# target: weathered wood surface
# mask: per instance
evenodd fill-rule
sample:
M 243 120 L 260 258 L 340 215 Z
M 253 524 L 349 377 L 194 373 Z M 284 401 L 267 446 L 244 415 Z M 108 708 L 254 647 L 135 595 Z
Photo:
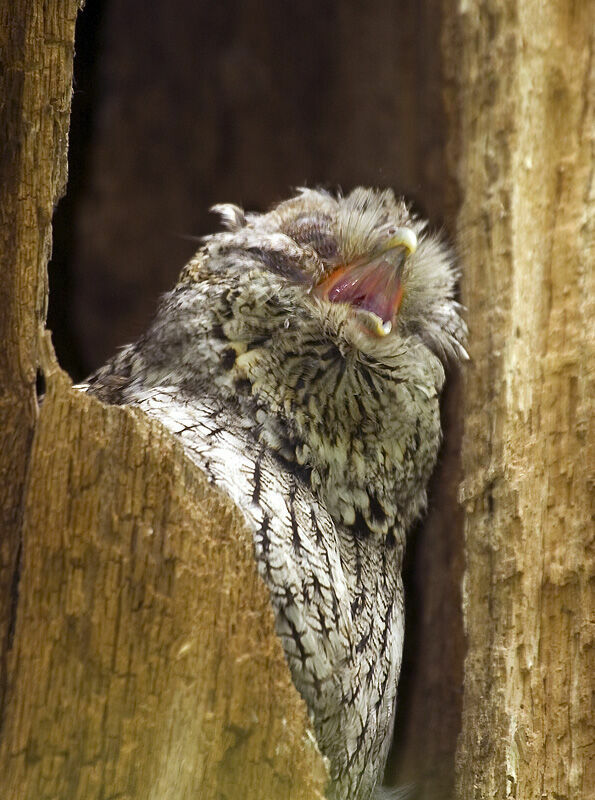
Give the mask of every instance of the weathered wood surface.
M 463 484 L 460 495 L 465 509 L 466 567 L 463 602 L 468 646 L 465 669 L 463 729 L 459 742 L 457 799 L 464 800 L 495 798 L 578 800 L 595 796 L 594 720 L 591 700 L 595 677 L 592 491 L 593 475 L 594 236 L 593 165 L 595 81 L 593 71 L 594 4 L 559 0 L 550 3 L 488 0 L 476 3 L 446 3 L 449 23 L 444 41 L 449 70 L 448 102 L 454 122 L 451 153 L 462 199 L 458 228 L 461 251 L 464 255 L 463 302 L 468 306 L 471 363 L 466 372 L 464 409 Z

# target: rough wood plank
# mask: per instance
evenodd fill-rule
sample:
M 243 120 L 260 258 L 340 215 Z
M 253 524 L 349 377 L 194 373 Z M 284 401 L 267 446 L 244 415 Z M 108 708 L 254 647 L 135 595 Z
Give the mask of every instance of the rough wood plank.
M 465 510 L 467 572 L 463 589 L 468 651 L 466 659 L 463 729 L 459 744 L 459 799 L 499 797 L 573 800 L 595 796 L 593 716 L 590 702 L 595 672 L 592 616 L 594 597 L 591 498 L 593 475 L 593 277 L 594 213 L 592 174 L 595 87 L 593 79 L 593 4 L 563 0 L 550 3 L 484 0 L 478 3 L 449 3 L 450 24 L 445 41 L 451 82 L 448 94 L 452 117 L 459 120 L 451 145 L 463 199 L 458 234 L 465 256 L 463 299 L 469 309 L 471 363 L 466 375 L 463 502 Z
M 273 634 L 273 616 L 266 590 L 254 567 L 251 535 L 229 499 L 212 488 L 169 433 L 138 411 L 106 406 L 71 389 L 67 378 L 48 361 L 48 393 L 42 407 L 31 456 L 23 530 L 23 550 L 16 629 L 9 657 L 10 692 L 0 754 L 7 778 L 3 797 L 86 800 L 104 797 L 167 800 L 271 797 L 290 800 L 321 797 L 326 775 L 309 729 L 305 706 L 292 685 L 279 639 Z
M 55 0 L 42 4 L 21 0 L 0 0 L 0 374 L 0 725 L 6 685 L 6 652 L 11 640 L 15 605 L 14 590 L 18 569 L 24 485 L 37 413 L 36 376 L 39 357 L 39 336 L 45 321 L 47 293 L 46 268 L 51 246 L 51 216 L 55 204 L 65 189 L 67 137 L 70 109 L 74 28 L 78 4 L 75 0 Z

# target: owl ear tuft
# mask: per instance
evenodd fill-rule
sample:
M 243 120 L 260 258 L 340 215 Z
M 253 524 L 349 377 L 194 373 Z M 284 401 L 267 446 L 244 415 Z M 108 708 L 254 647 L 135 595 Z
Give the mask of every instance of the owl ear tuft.
M 230 203 L 226 204 L 218 204 L 211 207 L 211 212 L 218 214 L 224 227 L 228 230 L 234 232 L 246 225 L 246 219 L 244 210 L 238 206 Z

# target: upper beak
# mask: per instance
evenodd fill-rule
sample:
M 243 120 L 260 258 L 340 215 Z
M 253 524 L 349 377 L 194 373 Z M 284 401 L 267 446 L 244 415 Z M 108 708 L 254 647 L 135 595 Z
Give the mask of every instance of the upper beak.
M 389 250 L 399 247 L 403 247 L 407 252 L 407 256 L 412 255 L 416 251 L 418 244 L 417 236 L 413 230 L 413 229 L 406 227 L 401 227 L 396 229 L 392 235 L 382 247 L 382 252 L 386 253 Z

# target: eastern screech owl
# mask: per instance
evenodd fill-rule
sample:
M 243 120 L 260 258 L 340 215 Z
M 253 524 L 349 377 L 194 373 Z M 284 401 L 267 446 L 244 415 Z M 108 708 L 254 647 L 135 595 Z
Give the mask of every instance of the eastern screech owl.
M 392 192 L 357 188 L 345 197 L 307 189 L 265 214 L 248 214 L 234 205 L 215 206 L 227 230 L 209 237 L 183 271 L 174 290 L 165 296 L 148 331 L 90 378 L 84 389 L 110 403 L 137 405 L 180 437 L 189 456 L 238 504 L 252 530 L 258 570 L 269 589 L 279 634 L 295 684 L 307 703 L 320 749 L 329 758 L 332 782 L 327 795 L 336 800 L 361 800 L 371 797 L 382 776 L 391 739 L 404 630 L 401 567 L 407 530 L 425 507 L 427 482 L 436 460 L 441 437 L 439 395 L 445 379 L 444 361 L 464 357 L 465 326 L 453 297 L 456 277 L 451 251 Z

